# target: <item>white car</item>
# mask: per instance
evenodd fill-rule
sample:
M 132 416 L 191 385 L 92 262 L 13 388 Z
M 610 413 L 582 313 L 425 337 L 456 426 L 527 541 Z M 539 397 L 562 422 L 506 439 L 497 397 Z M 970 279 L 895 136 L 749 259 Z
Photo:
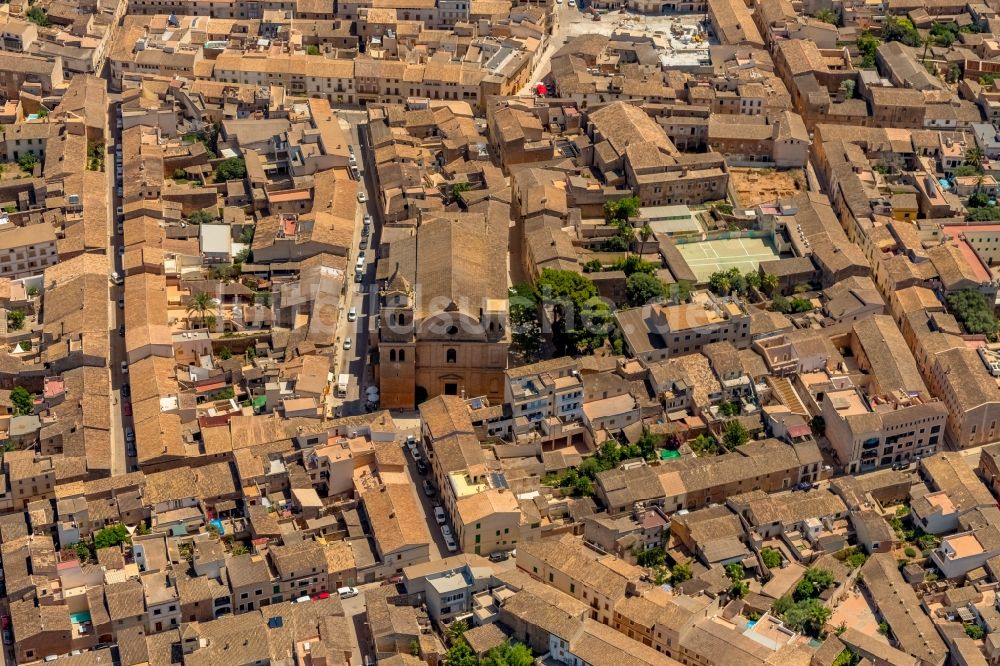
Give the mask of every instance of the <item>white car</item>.
M 365 192 L 363 191 L 359 191 L 357 195 L 357 199 L 359 203 L 366 203 L 367 201 L 367 196 Z
M 436 522 L 440 525 L 444 525 L 446 521 L 446 516 L 443 508 L 439 505 L 434 505 L 434 515 Z
M 343 344 L 343 348 L 346 350 L 350 350 L 352 347 L 352 340 L 350 337 L 346 338 Z
M 129 370 L 128 365 L 126 361 L 122 361 L 120 365 L 122 374 L 128 374 Z
M 457 552 L 457 545 L 454 539 L 450 536 L 445 538 L 446 549 L 450 552 Z
M 337 593 L 341 599 L 345 599 L 354 597 L 358 596 L 359 592 L 356 587 L 347 586 L 347 587 L 338 588 Z
M 440 528 L 441 532 L 443 536 L 446 540 L 454 537 L 449 526 L 443 523 Z
M 363 218 L 363 223 L 366 227 L 372 223 L 373 219 L 371 215 L 366 213 Z
M 352 322 L 356 321 L 357 317 L 357 312 L 355 307 L 351 307 L 348 313 L 348 322 Z

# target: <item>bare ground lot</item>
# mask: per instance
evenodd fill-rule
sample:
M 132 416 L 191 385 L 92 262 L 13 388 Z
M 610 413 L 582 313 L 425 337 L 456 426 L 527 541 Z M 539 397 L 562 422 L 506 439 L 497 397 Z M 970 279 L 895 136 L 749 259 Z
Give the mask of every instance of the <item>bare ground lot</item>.
M 781 198 L 792 196 L 805 190 L 806 179 L 802 169 L 777 170 L 773 169 L 729 168 L 732 188 L 737 194 L 738 200 L 733 203 L 738 207 L 753 207 L 762 203 L 773 202 Z

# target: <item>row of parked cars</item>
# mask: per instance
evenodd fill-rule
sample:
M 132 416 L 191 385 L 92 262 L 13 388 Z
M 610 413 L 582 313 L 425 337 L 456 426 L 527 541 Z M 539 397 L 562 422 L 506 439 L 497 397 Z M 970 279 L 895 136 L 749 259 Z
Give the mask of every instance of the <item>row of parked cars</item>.
M 433 510 L 435 521 L 439 526 L 448 552 L 454 552 L 458 550 L 456 541 L 450 527 L 447 523 L 447 515 L 441 505 L 435 504 Z M 419 473 L 425 475 L 429 469 L 415 437 L 411 435 L 407 437 L 405 445 L 414 461 Z M 422 482 L 422 488 L 425 495 L 430 498 L 437 496 L 437 490 L 431 481 L 425 478 Z

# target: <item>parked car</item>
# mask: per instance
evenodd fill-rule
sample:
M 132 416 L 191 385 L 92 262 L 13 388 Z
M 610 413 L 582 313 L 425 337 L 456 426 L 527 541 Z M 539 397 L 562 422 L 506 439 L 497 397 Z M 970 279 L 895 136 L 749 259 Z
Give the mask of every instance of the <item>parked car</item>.
M 330 596 L 329 592 L 324 591 L 314 595 L 312 595 L 312 599 L 315 600 L 320 600 L 329 598 Z
M 402 575 L 396 574 L 389 577 L 382 582 L 381 586 L 395 585 L 403 581 Z
M 363 250 L 367 249 L 368 243 L 367 238 L 363 236 L 359 242 L 359 249 Z
M 346 350 L 350 350 L 352 347 L 352 339 L 349 337 L 344 340 L 343 347 Z
M 366 213 L 363 218 L 363 222 L 364 226 L 369 226 L 372 224 L 373 220 L 372 216 L 370 214 Z
M 457 545 L 453 537 L 449 537 L 445 537 L 445 543 L 446 547 L 449 552 L 457 552 Z
M 440 525 L 444 525 L 446 521 L 446 515 L 443 507 L 439 505 L 435 505 L 433 511 L 434 509 L 434 515 L 436 522 Z
M 365 192 L 363 191 L 359 191 L 357 195 L 357 199 L 359 203 L 366 203 L 367 201 L 367 196 Z
M 416 469 L 420 475 L 425 475 L 428 473 L 429 469 L 426 463 L 422 460 L 416 460 Z
M 422 483 L 423 492 L 426 496 L 431 497 L 436 494 L 436 490 L 429 480 L 424 479 Z
M 440 527 L 440 531 L 445 539 L 452 538 L 453 536 L 450 527 L 446 524 L 442 524 Z
M 126 443 L 126 452 L 127 456 L 132 457 L 136 457 L 137 451 L 134 443 Z
M 348 321 L 350 322 L 354 322 L 357 318 L 357 312 L 355 307 L 351 307 L 349 310 L 348 315 Z
M 125 439 L 127 443 L 134 443 L 135 439 L 134 430 L 129 426 L 125 426 L 124 431 Z
M 128 383 L 123 383 L 120 388 L 121 396 L 124 398 L 128 398 L 130 394 L 130 387 Z
M 305 603 L 311 601 L 311 597 L 308 595 L 304 595 L 299 597 L 294 600 L 294 603 Z
M 505 551 L 497 551 L 490 554 L 487 558 L 492 562 L 501 562 L 506 560 L 509 558 L 509 554 Z
M 120 364 L 121 372 L 124 374 L 128 374 L 129 371 L 127 362 L 123 360 Z
M 122 325 L 120 325 L 118 330 L 119 336 L 124 337 L 125 333 L 125 327 L 123 323 Z
M 352 586 L 348 586 L 346 587 L 342 587 L 337 589 L 338 596 L 342 599 L 352 598 L 358 596 L 359 592 L 357 588 Z
M 891 469 L 895 471 L 903 471 L 907 469 L 911 466 L 911 461 L 900 461 L 892 465 Z
M 415 462 L 419 463 L 423 461 L 423 456 L 418 448 L 414 447 L 411 451 L 411 453 L 415 461 Z

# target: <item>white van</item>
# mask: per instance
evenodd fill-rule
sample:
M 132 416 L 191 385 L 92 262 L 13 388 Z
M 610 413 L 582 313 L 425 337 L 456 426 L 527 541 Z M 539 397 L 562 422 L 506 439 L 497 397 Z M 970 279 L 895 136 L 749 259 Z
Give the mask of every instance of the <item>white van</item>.
M 354 597 L 358 596 L 359 592 L 357 588 L 348 586 L 349 587 L 344 587 L 338 588 L 337 593 L 341 599 L 345 599 Z

